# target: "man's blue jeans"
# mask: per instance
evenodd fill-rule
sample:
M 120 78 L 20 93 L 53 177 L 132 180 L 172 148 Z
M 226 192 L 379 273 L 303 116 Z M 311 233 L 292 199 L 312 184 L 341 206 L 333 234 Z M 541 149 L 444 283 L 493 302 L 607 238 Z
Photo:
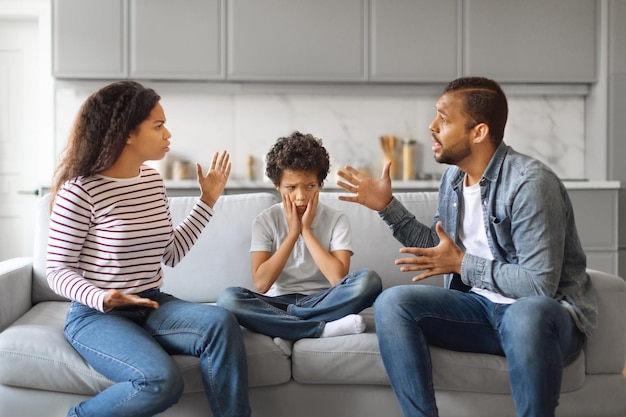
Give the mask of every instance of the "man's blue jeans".
M 375 302 L 375 320 L 381 354 L 391 383 L 405 417 L 434 417 L 438 415 L 434 392 L 429 344 L 452 350 L 503 355 L 507 358 L 512 395 L 518 417 L 553 417 L 559 396 L 563 366 L 575 358 L 580 351 L 585 340 L 584 334 L 578 330 L 568 311 L 554 299 L 543 296 L 525 297 L 509 305 L 494 303 L 479 295 L 427 285 L 395 286 L 383 292 Z
M 175 354 L 198 356 L 207 398 L 214 416 L 246 417 L 251 414 L 248 400 L 247 365 L 241 330 L 235 318 L 227 311 L 218 307 L 183 301 L 158 290 L 148 290 L 139 295 L 158 301 L 160 305 L 158 309 L 139 307 L 119 308 L 105 314 L 76 302 L 72 302 L 65 328 L 66 338 L 82 357 L 99 372 L 116 383 L 92 398 L 75 406 L 69 411 L 68 416 L 104 416 L 109 417 L 152 416 L 167 409 L 178 401 L 183 392 L 183 378 L 170 355 Z
M 372 305 L 376 297 L 382 292 L 382 284 L 379 276 L 375 271 L 363 269 L 353 272 L 343 278 L 340 282 L 324 291 L 309 295 L 297 294 L 290 294 L 272 297 L 257 293 L 241 287 L 229 287 L 218 296 L 217 305 L 226 308 L 234 314 L 241 325 L 255 332 L 288 340 L 294 340 L 319 337 L 322 333 L 326 322 L 336 320 L 350 314 L 355 314 Z

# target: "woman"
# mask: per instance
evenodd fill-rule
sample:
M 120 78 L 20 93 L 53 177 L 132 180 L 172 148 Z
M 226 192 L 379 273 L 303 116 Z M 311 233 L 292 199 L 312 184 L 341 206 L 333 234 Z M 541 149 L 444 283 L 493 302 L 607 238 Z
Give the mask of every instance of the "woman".
M 183 393 L 183 378 L 170 355 L 175 354 L 198 356 L 207 398 L 214 416 L 249 416 L 247 369 L 241 331 L 234 317 L 223 308 L 183 301 L 160 291 L 163 280 L 162 263 L 175 266 L 191 248 L 212 216 L 215 203 L 223 191 L 231 170 L 228 153 L 215 154 L 208 175 L 196 164 L 201 197 L 188 216 L 176 229 L 172 224 L 163 181 L 157 171 L 145 165 L 144 161 L 162 159 L 169 150 L 171 136 L 165 125 L 165 115 L 156 92 L 135 82 L 125 81 L 107 85 L 89 97 L 83 105 L 75 122 L 66 153 L 56 172 L 48 244 L 47 279 L 54 291 L 72 300 L 65 327 L 65 336 L 80 355 L 98 371 L 116 383 L 96 396 L 73 407 L 67 416 L 151 416 L 163 411 L 177 402 Z

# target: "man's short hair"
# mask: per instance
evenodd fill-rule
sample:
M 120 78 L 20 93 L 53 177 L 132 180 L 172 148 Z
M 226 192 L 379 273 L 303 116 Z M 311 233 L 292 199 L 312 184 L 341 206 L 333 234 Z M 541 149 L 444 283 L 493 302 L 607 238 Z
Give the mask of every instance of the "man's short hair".
M 467 128 L 472 127 L 479 123 L 485 123 L 489 127 L 490 137 L 493 142 L 496 146 L 502 142 L 508 115 L 508 109 L 507 98 L 500 86 L 496 81 L 487 78 L 479 77 L 461 77 L 449 83 L 444 90 L 444 94 L 449 93 L 453 93 L 462 95 L 464 103 L 464 111 L 469 119 Z

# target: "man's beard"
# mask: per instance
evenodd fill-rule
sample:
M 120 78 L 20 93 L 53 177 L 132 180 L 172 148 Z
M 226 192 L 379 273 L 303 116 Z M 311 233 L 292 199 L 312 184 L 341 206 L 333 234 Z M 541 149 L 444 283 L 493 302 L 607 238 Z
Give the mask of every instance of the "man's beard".
M 468 142 L 468 138 L 466 135 L 462 140 L 458 142 L 452 147 L 447 149 L 439 142 L 442 146 L 439 155 L 435 154 L 434 157 L 435 161 L 439 163 L 453 165 L 457 165 L 466 158 L 471 155 L 472 151 L 470 146 Z

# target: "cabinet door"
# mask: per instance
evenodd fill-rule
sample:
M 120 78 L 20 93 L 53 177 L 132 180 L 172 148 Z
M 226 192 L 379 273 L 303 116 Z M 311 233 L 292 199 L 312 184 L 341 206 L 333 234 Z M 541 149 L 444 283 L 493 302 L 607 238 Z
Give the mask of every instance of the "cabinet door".
M 626 165 L 623 160 L 626 153 L 626 106 L 626 24 L 626 1 L 620 0 L 609 1 L 608 44 L 608 86 L 607 90 L 609 102 L 608 107 L 608 130 L 609 140 L 608 147 L 610 151 L 608 157 L 609 179 L 622 181 L 622 184 L 626 184 Z M 626 233 L 622 235 L 625 243 L 621 246 L 626 248 Z M 626 232 L 626 223 L 624 227 Z
M 222 51 L 223 5 L 221 0 L 178 0 L 174 3 L 170 0 L 130 0 L 130 78 L 206 80 L 224 78 Z
M 370 80 L 379 81 L 420 82 L 449 82 L 460 74 L 461 51 L 459 43 L 460 13 L 460 0 L 371 0 L 370 37 Z
M 363 81 L 365 77 L 365 0 L 267 0 L 261 1 L 229 0 L 227 9 L 228 19 L 228 78 L 233 80 L 316 81 Z
M 53 74 L 60 78 L 126 78 L 127 34 L 127 0 L 53 0 L 52 32 L 53 38 Z
M 465 0 L 465 9 L 464 70 L 465 74 L 487 76 L 502 82 L 591 82 L 595 81 L 596 43 L 596 2 L 592 0 Z

